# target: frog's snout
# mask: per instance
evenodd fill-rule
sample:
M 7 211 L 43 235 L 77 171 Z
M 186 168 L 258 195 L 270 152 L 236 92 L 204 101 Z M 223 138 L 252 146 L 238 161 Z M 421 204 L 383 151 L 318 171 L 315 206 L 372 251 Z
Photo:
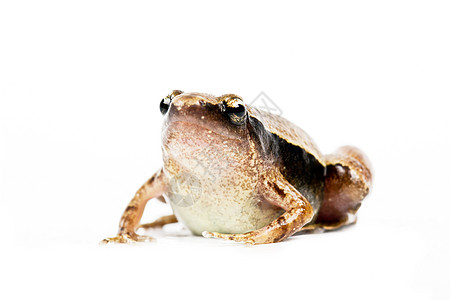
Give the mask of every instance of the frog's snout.
M 204 107 L 208 101 L 208 100 L 204 95 L 197 93 L 186 93 L 179 95 L 173 99 L 172 105 L 179 110 L 184 108 L 195 107 Z

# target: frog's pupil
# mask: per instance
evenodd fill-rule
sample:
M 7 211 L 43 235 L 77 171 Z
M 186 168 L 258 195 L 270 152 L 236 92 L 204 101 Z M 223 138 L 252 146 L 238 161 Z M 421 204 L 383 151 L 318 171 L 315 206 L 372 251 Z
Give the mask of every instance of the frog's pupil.
M 232 123 L 236 125 L 240 125 L 243 123 L 245 115 L 246 115 L 246 111 L 244 106 L 239 104 L 237 107 L 226 107 L 226 112 L 230 119 Z
M 245 113 L 245 109 L 243 105 L 239 105 L 236 107 L 227 107 L 227 113 L 230 114 L 234 114 L 240 117 L 242 117 Z

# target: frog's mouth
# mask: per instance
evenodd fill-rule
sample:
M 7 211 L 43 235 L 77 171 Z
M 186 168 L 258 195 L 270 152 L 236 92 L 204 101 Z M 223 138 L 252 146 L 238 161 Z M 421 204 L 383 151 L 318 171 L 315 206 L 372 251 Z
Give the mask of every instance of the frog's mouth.
M 240 141 L 239 137 L 233 132 L 228 131 L 226 128 L 214 126 L 210 126 L 207 124 L 199 124 L 198 122 L 180 121 L 173 122 L 162 131 L 164 132 L 171 133 L 175 131 L 181 133 L 183 133 L 185 137 L 197 140 L 202 140 L 205 136 L 209 139 L 211 138 L 215 140 L 223 140 Z

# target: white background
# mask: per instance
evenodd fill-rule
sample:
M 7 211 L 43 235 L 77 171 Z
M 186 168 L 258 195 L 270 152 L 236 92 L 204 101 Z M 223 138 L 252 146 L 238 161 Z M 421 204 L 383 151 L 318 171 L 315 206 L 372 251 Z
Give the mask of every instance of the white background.
M 3 1 L 0 5 L 0 41 L 1 217 L 0 292 L 2 299 L 50 298 L 57 299 L 188 297 L 215 299 L 253 298 L 348 299 L 444 299 L 449 297 L 449 154 L 450 46 L 450 6 L 447 1 L 301 1 L 294 2 L 228 1 L 221 4 L 211 1 L 168 1 L 157 3 L 142 1 Z M 293 237 L 284 243 L 253 247 L 189 236 L 175 225 L 153 234 L 159 238 L 155 244 L 98 247 L 100 239 L 115 235 L 121 213 L 137 188 L 161 166 L 159 101 L 173 89 L 221 94 L 237 93 L 250 103 L 262 90 L 283 110 L 283 115 L 307 131 L 325 154 L 344 144 L 356 145 L 365 151 L 373 163 L 375 176 L 373 192 L 360 208 L 358 225 L 338 232 Z M 151 201 L 143 219 L 149 221 L 171 211 L 163 205 Z

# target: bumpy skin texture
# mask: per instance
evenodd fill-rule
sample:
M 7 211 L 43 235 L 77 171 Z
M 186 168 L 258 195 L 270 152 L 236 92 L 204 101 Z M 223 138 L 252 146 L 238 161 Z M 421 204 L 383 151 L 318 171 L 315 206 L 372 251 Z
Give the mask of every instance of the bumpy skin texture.
M 121 243 L 150 240 L 135 233 L 138 228 L 148 229 L 179 221 L 185 224 L 194 234 L 254 244 L 272 243 L 281 241 L 301 230 L 313 230 L 319 228 L 327 230 L 337 229 L 354 221 L 350 216 L 354 215 L 371 188 L 372 173 L 367 159 L 361 151 L 352 147 L 343 147 L 331 155 L 322 155 L 313 141 L 303 130 L 281 117 L 245 105 L 237 95 L 229 94 L 217 97 L 213 95 L 175 91 L 163 100 L 161 107 L 164 117 L 162 136 L 164 166 L 136 194 L 123 214 L 118 235 L 114 238 L 106 239 L 102 243 L 116 242 Z M 163 217 L 150 224 L 139 225 L 145 205 L 150 198 L 162 198 L 171 205 L 175 215 Z

